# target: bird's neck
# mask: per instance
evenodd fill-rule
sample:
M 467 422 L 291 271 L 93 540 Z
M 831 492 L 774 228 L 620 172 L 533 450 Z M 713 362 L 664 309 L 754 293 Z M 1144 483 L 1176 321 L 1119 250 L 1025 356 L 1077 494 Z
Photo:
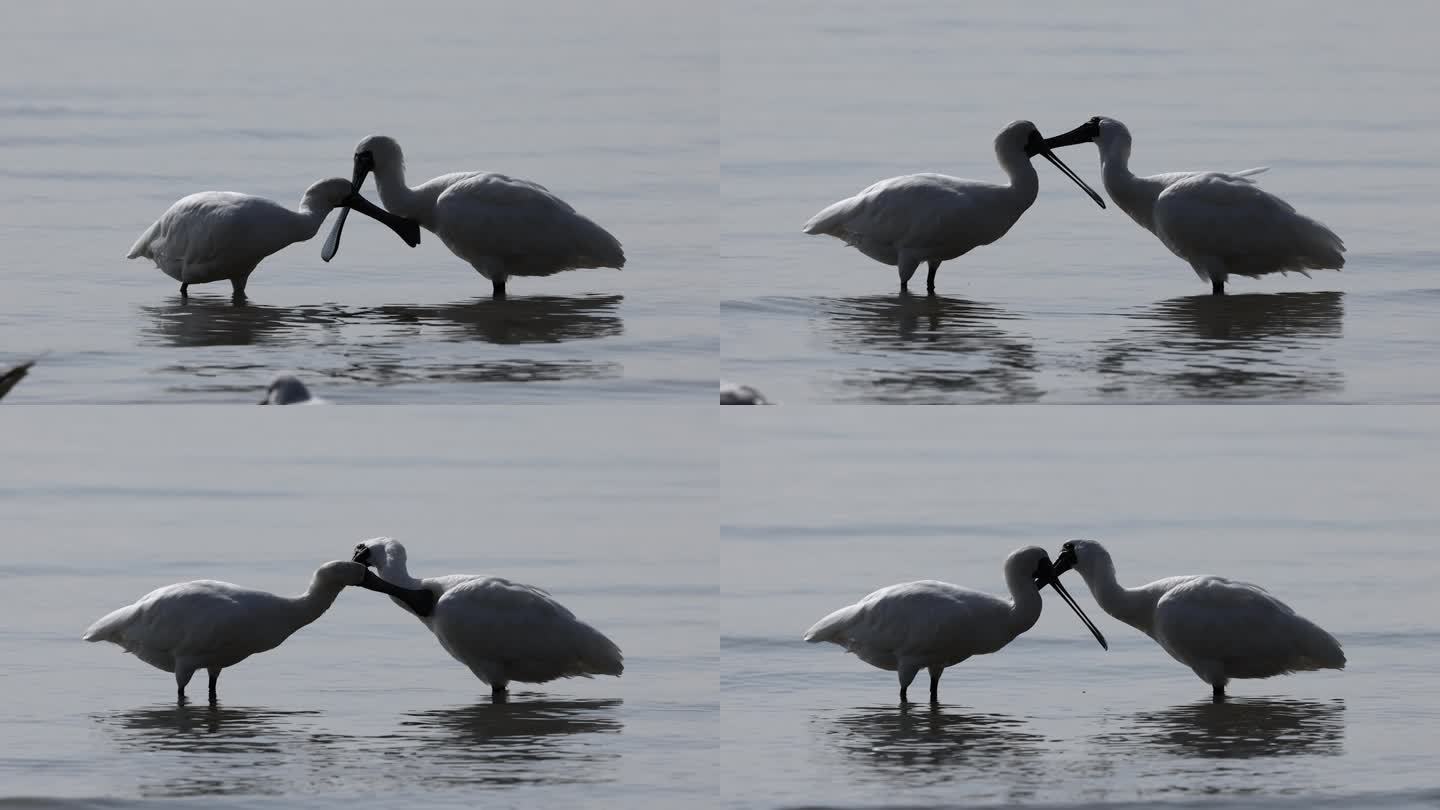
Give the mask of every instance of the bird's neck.
M 1103 184 L 1110 198 L 1138 224 L 1154 233 L 1153 209 L 1160 192 L 1164 190 L 1164 185 L 1148 178 L 1136 177 L 1129 168 L 1130 144 L 1128 140 L 1118 139 L 1101 146 L 1100 151 Z
M 406 183 L 403 165 L 394 165 L 388 164 L 375 167 L 374 173 L 377 187 L 382 204 L 391 213 L 412 219 L 429 229 L 434 201 L 430 200 L 428 204 L 415 190 L 410 188 Z
M 1080 573 L 1097 604 L 1109 615 L 1149 635 L 1155 606 L 1158 596 L 1144 589 L 1126 589 L 1118 583 L 1113 564 L 1109 559 L 1105 559 L 1099 564 Z
M 336 206 L 326 203 L 313 202 L 309 200 L 303 200 L 294 223 L 294 242 L 307 241 L 316 235 L 327 217 Z
M 997 158 L 1002 168 L 1009 179 L 1009 187 L 1012 191 L 1011 199 L 1022 213 L 1032 205 L 1038 194 L 1039 184 L 1038 175 L 1030 158 L 1022 152 L 1004 153 L 997 151 Z
M 313 580 L 305 593 L 289 600 L 294 608 L 290 616 L 292 626 L 288 629 L 291 633 L 315 621 L 329 609 L 345 586 L 331 583 L 323 583 L 317 580 Z
M 1012 598 L 1011 621 L 1010 630 L 1015 637 L 1029 630 L 1038 621 L 1043 605 L 1041 592 L 1035 587 L 1033 577 L 1029 576 L 1017 576 L 1009 578 L 1008 585 Z

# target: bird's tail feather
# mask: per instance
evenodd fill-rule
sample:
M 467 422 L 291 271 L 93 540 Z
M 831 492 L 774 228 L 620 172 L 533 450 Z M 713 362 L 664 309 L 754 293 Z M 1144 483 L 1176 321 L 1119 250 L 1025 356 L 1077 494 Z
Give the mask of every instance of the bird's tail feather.
M 150 258 L 154 258 L 150 252 L 150 244 L 160 224 L 158 220 L 147 228 L 132 246 L 126 257 L 128 259 L 133 259 L 141 257 Z

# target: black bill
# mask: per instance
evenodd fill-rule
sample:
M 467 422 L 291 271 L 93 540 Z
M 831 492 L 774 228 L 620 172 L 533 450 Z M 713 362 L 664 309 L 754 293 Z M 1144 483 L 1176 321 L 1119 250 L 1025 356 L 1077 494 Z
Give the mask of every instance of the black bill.
M 1031 139 L 1026 148 L 1027 154 L 1032 157 L 1037 154 L 1043 156 L 1091 197 L 1102 209 L 1106 208 L 1103 198 L 1088 185 L 1052 152 L 1053 145 L 1071 145 L 1082 141 L 1070 141 L 1063 143 L 1059 143 L 1062 139 L 1075 134 L 1077 130 L 1057 138 L 1047 139 L 1042 139 L 1037 131 L 1032 133 Z
M 1037 575 L 1035 579 L 1037 590 L 1049 584 L 1071 608 L 1095 637 L 1103 649 L 1108 650 L 1108 644 L 1103 635 L 1083 611 L 1060 582 L 1059 575 L 1062 571 L 1058 560 L 1056 565 L 1052 566 L 1048 575 Z M 1073 554 L 1069 565 L 1073 566 Z
M 322 261 L 329 262 L 338 252 L 342 231 L 351 208 L 379 221 L 389 227 L 412 248 L 420 244 L 420 228 L 418 222 L 394 215 L 365 199 L 360 192 L 367 177 L 373 166 L 373 160 L 367 152 L 355 156 L 351 195 L 346 199 L 335 224 L 332 228 L 322 249 Z
M 359 586 L 364 588 L 391 596 L 401 601 L 420 617 L 428 617 L 433 613 L 436 601 L 435 595 L 431 591 L 424 589 L 412 589 L 399 587 L 382 579 L 367 568 L 363 579 Z

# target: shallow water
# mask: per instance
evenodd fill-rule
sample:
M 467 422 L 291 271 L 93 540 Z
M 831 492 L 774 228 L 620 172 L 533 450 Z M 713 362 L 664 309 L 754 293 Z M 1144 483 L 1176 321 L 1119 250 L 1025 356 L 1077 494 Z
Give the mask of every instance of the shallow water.
M 425 409 L 423 420 L 395 419 L 382 430 L 352 409 L 291 409 L 300 421 L 269 422 L 249 408 L 222 431 L 178 408 L 111 409 L 104 420 L 74 420 L 71 413 L 7 408 L 4 469 L 0 469 L 0 526 L 12 541 L 0 571 L 0 606 L 11 619 L 1 630 L 0 797 L 41 797 L 70 808 L 101 797 L 120 802 L 186 798 L 214 806 L 393 806 L 396 796 L 427 805 L 673 807 L 712 799 L 717 699 L 714 470 L 680 412 L 608 413 L 608 431 L 513 410 L 476 419 L 471 408 Z M 350 588 L 323 617 L 280 646 L 223 671 L 218 709 L 204 705 L 204 673 L 188 689 L 199 702 L 176 706 L 173 677 L 105 644 L 84 644 L 78 637 L 93 620 L 171 582 L 212 577 L 280 593 L 302 593 L 314 568 L 331 559 L 348 559 L 355 543 L 383 533 L 406 541 L 413 574 L 489 573 L 540 586 L 623 648 L 624 676 L 514 685 L 509 703 L 493 704 L 488 689 L 443 651 L 424 627 L 376 593 Z
M 870 409 L 826 409 L 823 419 L 796 417 L 804 410 L 773 408 L 730 416 L 722 467 L 721 792 L 728 806 L 962 806 L 1017 803 L 1095 806 L 1204 799 L 1208 806 L 1432 806 L 1438 797 L 1432 728 L 1440 713 L 1432 682 L 1440 657 L 1431 587 L 1440 510 L 1428 493 L 1438 471 L 1433 449 L 1440 436 L 1428 409 L 1355 409 L 1075 408 L 921 412 L 899 424 Z M 935 578 L 1003 595 L 1001 562 L 1010 551 L 1033 543 L 1051 551 L 1075 536 L 1105 541 L 1123 584 L 1136 585 L 1179 573 L 1213 573 L 1259 583 L 1340 639 L 1350 660 L 1346 669 L 1230 684 L 1231 702 L 1214 706 L 1207 686 L 1147 638 L 1100 611 L 1077 574 L 1065 577 L 1068 588 L 1111 643 L 1105 653 L 1064 605 L 1048 591 L 1039 624 L 999 653 L 973 658 L 945 671 L 937 707 L 924 699 L 927 675 L 915 681 L 923 700 L 901 707 L 895 674 L 870 667 L 832 644 L 808 645 L 800 637 L 816 620 L 886 584 Z
M 716 375 L 715 116 L 707 100 L 714 78 L 713 49 L 703 45 L 707 14 L 645 2 L 612 4 L 533 3 L 517 8 L 458 3 L 432 4 L 400 14 L 387 3 L 299 4 L 271 1 L 215 10 L 172 1 L 129 10 L 100 3 L 12 8 L 0 33 L 0 236 L 5 244 L 0 302 L 0 363 L 49 352 L 13 399 L 51 402 L 254 401 L 275 372 L 294 369 L 328 400 L 374 402 L 708 401 Z M 187 306 L 174 282 L 148 262 L 123 259 L 133 241 L 177 199 L 199 190 L 237 190 L 296 205 L 306 187 L 322 177 L 350 176 L 352 150 L 361 137 L 378 132 L 395 136 L 405 149 L 411 183 L 456 170 L 495 170 L 540 182 L 618 236 L 628 253 L 626 270 L 587 270 L 513 282 L 504 308 L 489 300 L 490 285 L 427 232 L 414 250 L 366 217 L 351 217 L 340 253 L 329 265 L 319 259 L 324 235 L 271 256 L 250 278 L 248 307 L 234 308 L 227 282 L 192 287 Z
M 1253 4 L 1196 16 L 1189 7 L 1134 2 L 1034 7 L 808 2 L 742 4 L 726 17 L 725 82 L 729 96 L 721 145 L 724 261 L 722 377 L 754 385 L 785 404 L 816 402 L 1165 402 L 1190 400 L 1433 401 L 1440 397 L 1440 331 L 1433 320 L 1440 258 L 1432 233 L 1440 163 L 1423 134 L 1440 125 L 1434 106 L 1408 102 L 1440 89 L 1440 73 L 1425 34 L 1436 18 L 1431 5 L 1391 3 L 1383 15 L 1353 4 Z M 1004 238 L 940 267 L 937 299 L 899 296 L 896 272 L 829 238 L 803 235 L 799 227 L 820 209 L 889 176 L 927 171 L 1002 183 L 991 142 L 1004 123 L 1024 117 L 1054 135 L 1099 114 L 1123 120 L 1135 135 L 1132 167 L 1137 173 L 1270 166 L 1259 184 L 1337 230 L 1348 246 L 1346 270 L 1232 282 L 1233 298 L 1216 303 L 1189 267 L 1112 205 L 1103 212 L 1052 167 L 1039 160 L 1040 198 Z M 1096 149 L 1082 144 L 1059 155 L 1103 195 Z

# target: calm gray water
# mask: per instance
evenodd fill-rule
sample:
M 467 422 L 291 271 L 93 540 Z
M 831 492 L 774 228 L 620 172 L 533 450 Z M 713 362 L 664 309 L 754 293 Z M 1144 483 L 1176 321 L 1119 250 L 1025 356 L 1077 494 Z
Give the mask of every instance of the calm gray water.
M 49 402 L 250 401 L 279 369 L 296 369 L 327 399 L 370 402 L 693 401 L 710 400 L 716 375 L 718 276 L 713 45 L 705 12 L 653 2 L 484 4 L 452 2 L 402 8 L 387 2 L 297 3 L 272 0 L 215 8 L 168 0 L 131 9 L 98 2 L 23 5 L 7 9 L 0 31 L 0 271 L 0 363 L 50 352 L 13 398 Z M 250 305 L 234 308 L 225 282 L 192 288 L 189 305 L 181 305 L 177 284 L 150 264 L 123 258 L 139 234 L 178 198 L 202 190 L 240 190 L 293 205 L 315 179 L 350 175 L 354 144 L 371 133 L 391 134 L 404 146 L 411 183 L 454 170 L 497 170 L 542 183 L 617 235 L 629 259 L 626 270 L 585 270 L 511 284 L 512 301 L 491 303 L 488 283 L 429 234 L 413 251 L 372 220 L 354 219 L 338 257 L 328 265 L 319 259 L 323 237 L 291 247 L 264 262 L 249 281 Z
M 1430 409 L 1211 408 L 1004 409 L 965 412 L 923 410 L 898 425 L 871 409 L 825 409 L 823 420 L 789 407 L 745 411 L 726 418 L 728 442 L 722 456 L 721 783 L 727 806 L 963 806 L 1018 803 L 1104 806 L 1205 800 L 1205 807 L 1436 806 L 1440 784 L 1433 766 L 1440 701 L 1433 684 L 1440 657 L 1433 588 L 1440 509 L 1432 495 L 1438 431 Z M 1071 591 L 1111 642 L 1105 653 L 1061 602 L 1048 593 L 1039 624 L 1004 650 L 950 668 L 941 683 L 941 705 L 898 706 L 895 674 L 871 668 L 834 645 L 808 645 L 800 637 L 815 620 L 888 584 L 932 577 L 1003 595 L 1002 560 L 1014 548 L 1036 543 L 1052 551 L 1075 536 L 1102 540 L 1111 549 L 1122 583 L 1136 585 L 1175 574 L 1212 573 L 1257 582 L 1336 635 L 1350 658 L 1348 669 L 1231 684 L 1232 702 L 1213 706 L 1207 686 L 1142 635 L 1101 612 L 1076 574 L 1066 577 Z
M 180 408 L 108 409 L 103 419 L 75 420 L 73 412 L 7 408 L 0 485 L 0 525 L 9 545 L 0 573 L 0 690 L 0 807 L 18 807 L 46 797 L 50 807 L 81 807 L 101 797 L 129 807 L 171 798 L 211 807 L 393 807 L 399 804 L 504 807 L 678 807 L 713 798 L 717 716 L 715 465 L 683 412 L 596 411 L 609 429 L 512 410 L 477 420 L 472 408 L 391 411 L 384 431 L 352 409 L 289 409 L 301 421 L 268 422 L 253 409 L 236 412 L 224 431 Z M 490 573 L 541 586 L 619 643 L 627 659 L 624 677 L 515 686 L 509 704 L 493 705 L 487 688 L 444 652 L 425 628 L 378 594 L 351 588 L 325 615 L 281 646 L 224 671 L 218 708 L 174 705 L 174 679 L 107 644 L 85 644 L 78 638 L 91 621 L 163 584 L 211 577 L 281 593 L 302 593 L 315 566 L 348 557 L 355 542 L 381 533 L 406 541 L 414 574 Z
M 1051 5 L 827 2 L 734 3 L 725 19 L 725 130 L 721 143 L 724 263 L 722 377 L 751 384 L 782 402 L 1161 402 L 1191 400 L 1432 401 L 1440 396 L 1440 330 L 1434 325 L 1440 260 L 1434 233 L 1440 160 L 1432 146 L 1440 112 L 1419 100 L 1440 93 L 1440 71 L 1429 33 L 1440 18 L 1433 3 L 1389 2 L 1379 14 L 1369 6 L 1334 2 L 1227 4 L 1198 15 L 1191 5 L 1120 2 Z M 992 149 L 993 136 L 1009 121 L 1026 117 L 1053 135 L 1099 114 L 1125 121 L 1135 135 L 1132 167 L 1138 173 L 1271 166 L 1259 183 L 1337 230 L 1349 248 L 1344 272 L 1235 281 L 1231 300 L 1215 303 L 1190 268 L 1113 206 L 1103 212 L 1043 160 L 1039 200 L 1004 239 L 942 266 L 936 299 L 899 297 L 895 271 L 828 237 L 805 236 L 798 229 L 814 212 L 883 178 L 924 170 L 1003 183 Z M 1096 148 L 1085 145 L 1062 150 L 1062 158 L 1102 193 Z

